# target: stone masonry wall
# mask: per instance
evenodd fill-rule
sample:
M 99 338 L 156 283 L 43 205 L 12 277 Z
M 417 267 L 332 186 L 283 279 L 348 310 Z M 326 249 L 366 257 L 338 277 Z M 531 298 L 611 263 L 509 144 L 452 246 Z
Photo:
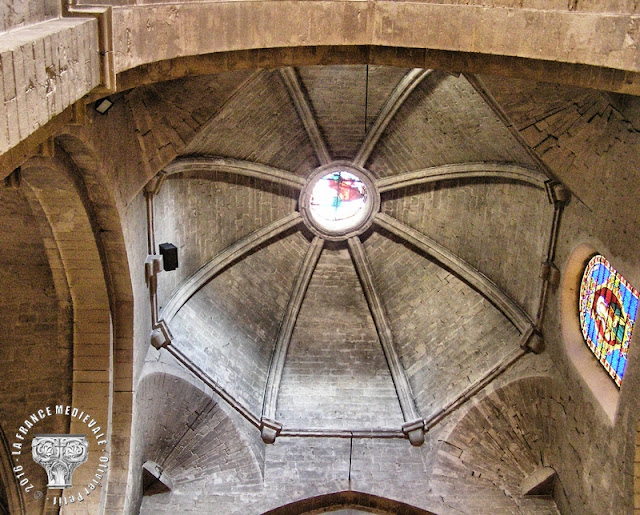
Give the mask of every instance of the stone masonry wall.
M 387 128 L 366 165 L 376 174 L 381 177 L 407 172 L 438 165 L 457 163 L 491 161 L 531 164 L 531 160 L 507 129 L 464 78 L 435 73 L 425 79 L 404 103 Z
M 406 188 L 383 195 L 382 211 L 398 219 L 436 241 L 480 271 L 493 281 L 534 319 L 537 313 L 541 284 L 540 273 L 541 265 L 546 259 L 547 248 L 551 232 L 554 208 L 549 202 L 544 191 L 520 182 L 474 181 L 450 181 Z
M 0 18 L 0 33 L 14 28 L 39 22 L 59 16 L 60 12 L 60 3 L 55 0 L 17 0 L 13 1 L 3 0 Z
M 638 117 L 622 108 L 605 95 L 589 90 L 573 90 L 552 85 L 523 83 L 484 77 L 484 81 L 523 136 L 540 154 L 542 158 L 575 195 L 564 213 L 559 235 L 556 262 L 564 275 L 569 258 L 578 245 L 586 243 L 606 256 L 635 288 L 640 282 L 640 237 L 637 205 Z M 636 426 L 638 376 L 635 336 L 632 341 L 628 365 L 622 389 L 617 397 L 617 410 L 613 422 L 609 420 L 576 368 L 558 329 L 566 327 L 564 317 L 577 317 L 577 298 L 575 311 L 561 314 L 562 288 L 551 290 L 547 306 L 544 330 L 550 355 L 567 379 L 566 396 L 561 402 L 568 415 L 566 431 L 571 440 L 560 450 L 566 454 L 558 462 L 558 471 L 565 493 L 564 510 L 582 513 L 629 513 L 633 505 L 633 460 Z M 591 495 L 603 484 L 611 485 L 610 496 Z
M 215 123 L 206 128 L 187 146 L 184 153 L 208 154 L 248 160 L 303 174 L 317 166 L 317 160 L 307 135 L 278 71 L 260 71 L 248 85 L 237 92 L 224 107 Z M 230 132 L 234 135 L 231 139 L 227 136 Z
M 365 136 L 365 129 L 373 124 L 382 106 L 398 82 L 403 77 L 407 70 L 400 68 L 368 66 L 314 66 L 298 68 L 298 72 L 307 93 L 319 127 L 325 139 L 329 152 L 334 159 L 354 158 Z
M 189 300 L 172 321 L 171 328 L 177 340 L 176 344 L 255 415 L 260 417 L 265 385 L 272 353 L 297 272 L 309 243 L 298 232 L 260 248 L 213 279 Z
M 3 2 L 4 9 L 0 12 L 0 24 L 28 24 L 4 33 L 0 30 L 0 146 L 0 154 L 11 149 L 81 98 L 100 83 L 100 74 L 98 50 L 98 22 L 92 18 L 76 18 L 56 19 L 34 25 L 32 23 L 51 17 L 51 1 L 41 2 L 31 0 L 18 7 L 20 13 L 26 8 L 25 19 L 13 13 L 10 2 Z M 41 7 L 30 11 L 37 5 Z
M 287 428 L 377 429 L 384 428 L 399 429 L 403 421 L 396 393 L 377 333 L 348 250 L 343 247 L 338 249 L 330 248 L 324 249 L 307 291 L 292 337 L 284 369 L 278 400 L 277 418 Z
M 506 487 L 510 480 L 516 486 L 539 462 L 538 441 L 554 434 L 554 427 L 564 416 L 560 407 L 547 394 L 549 378 L 533 377 L 520 381 L 514 380 L 534 373 L 547 358 L 534 356 L 523 359 L 523 364 L 507 374 L 509 378 L 497 382 L 507 386 L 496 391 L 489 389 L 451 418 L 432 430 L 421 448 L 412 447 L 406 440 L 375 440 L 355 438 L 278 438 L 275 444 L 267 446 L 263 484 L 235 485 L 228 483 L 222 492 L 204 478 L 181 485 L 180 491 L 145 498 L 142 513 L 170 513 L 178 508 L 187 513 L 208 512 L 258 514 L 285 504 L 323 494 L 352 490 L 398 500 L 436 513 L 513 514 L 558 514 L 553 500 L 549 498 L 524 499 Z M 482 468 L 482 463 L 494 463 L 488 471 Z M 495 417 L 487 418 L 492 410 L 501 410 Z M 543 437 L 540 433 L 540 427 L 545 427 Z M 493 418 L 500 422 L 493 426 Z M 219 463 L 224 468 L 225 458 Z
M 640 12 L 640 7 L 632 0 L 594 0 L 587 2 L 577 2 L 570 4 L 563 0 L 448 0 L 447 3 L 465 5 L 473 5 L 489 7 L 515 8 L 564 11 L 567 10 L 572 10 L 588 12 L 605 12 L 636 13 Z M 105 0 L 100 3 L 107 5 L 129 5 L 131 0 Z M 96 3 L 88 0 L 78 0 L 78 4 L 86 4 L 90 5 Z M 164 0 L 147 0 L 145 4 L 162 3 Z M 430 3 L 439 4 L 444 2 L 441 0 L 425 0 L 425 3 Z M 206 0 L 187 0 L 182 3 L 197 2 L 202 2 Z
M 485 77 L 483 80 L 525 140 L 541 157 L 548 166 L 590 210 L 598 220 L 599 233 L 622 234 L 623 238 L 610 238 L 613 252 L 622 256 L 629 255 L 628 247 L 640 245 L 640 233 L 636 230 L 640 223 L 640 211 L 636 209 L 638 176 L 635 164 L 640 158 L 640 119 L 636 113 L 626 111 L 608 95 L 594 91 L 566 88 L 554 85 Z
M 179 268 L 171 273 L 162 273 L 159 278 L 159 302 L 162 307 L 184 280 L 226 248 L 253 232 L 293 212 L 295 205 L 295 193 L 288 188 L 250 178 L 220 173 L 202 173 L 188 176 L 171 176 L 164 183 L 155 199 L 155 221 L 156 243 L 171 242 L 179 248 Z
M 449 435 L 443 436 L 435 446 L 431 474 L 434 484 L 442 493 L 447 492 L 448 506 L 466 511 L 465 506 L 484 503 L 486 511 L 490 505 L 497 513 L 512 513 L 510 505 L 513 501 L 520 506 L 520 510 L 536 513 L 557 513 L 557 507 L 544 498 L 535 496 L 521 497 L 521 486 L 523 479 L 541 466 L 558 466 L 558 456 L 549 452 L 550 446 L 557 450 L 559 442 L 566 443 L 564 431 L 567 416 L 560 403 L 563 399 L 554 394 L 551 381 L 535 377 L 525 377 L 497 390 L 468 407 Z M 561 490 L 562 486 L 557 484 L 556 490 Z
M 10 444 L 16 441 L 15 434 L 28 416 L 40 409 L 58 404 L 71 404 L 71 335 L 69 331 L 65 342 L 58 330 L 65 328 L 65 317 L 70 315 L 64 303 L 59 304 L 39 226 L 22 191 L 0 186 L 0 237 L 4 243 L 0 248 L 0 279 L 3 293 L 0 300 L 1 369 L 4 388 L 0 401 L 0 424 Z M 46 471 L 29 458 L 16 463 L 25 466 L 25 475 L 36 485 L 45 485 L 47 481 Z M 60 417 L 47 417 L 36 425 L 38 433 L 51 433 L 68 431 L 68 427 L 60 427 Z M 39 500 L 23 492 L 27 512 L 36 512 L 42 509 L 44 498 Z M 30 446 L 22 451 L 30 453 Z
M 134 298 L 134 335 L 133 362 L 133 384 L 135 385 L 140 374 L 148 348 L 151 323 L 151 312 L 148 289 L 145 280 L 144 274 L 147 249 L 146 203 L 141 192 L 128 207 L 123 218 L 123 234 L 127 247 L 127 254 Z
M 488 370 L 518 349 L 518 333 L 509 321 L 483 297 L 443 268 L 385 235 L 374 234 L 365 243 L 380 294 L 384 302 L 400 357 L 409 378 L 421 416 L 427 417 L 454 400 L 469 386 L 480 380 Z
M 198 388 L 175 376 L 159 373 L 144 377 L 136 399 L 143 408 L 142 434 L 143 460 L 152 460 L 166 471 L 177 489 L 181 489 L 185 483 L 205 478 L 209 485 L 208 489 L 225 487 L 226 483 L 250 485 L 262 483 L 261 471 L 234 424 L 223 408 Z

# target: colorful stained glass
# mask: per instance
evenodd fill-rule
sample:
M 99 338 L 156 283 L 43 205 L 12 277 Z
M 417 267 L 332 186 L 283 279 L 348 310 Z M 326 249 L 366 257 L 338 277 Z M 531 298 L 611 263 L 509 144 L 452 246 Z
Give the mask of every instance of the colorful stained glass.
M 345 171 L 337 171 L 326 175 L 319 180 L 313 188 L 310 206 L 313 216 L 329 222 L 344 220 L 355 216 L 365 206 L 367 191 L 361 179 L 355 175 Z
M 582 279 L 579 304 L 581 328 L 585 341 L 597 359 L 614 380 L 619 387 L 624 374 L 632 331 L 637 315 L 640 294 L 617 272 L 603 256 L 597 254 L 589 261 Z

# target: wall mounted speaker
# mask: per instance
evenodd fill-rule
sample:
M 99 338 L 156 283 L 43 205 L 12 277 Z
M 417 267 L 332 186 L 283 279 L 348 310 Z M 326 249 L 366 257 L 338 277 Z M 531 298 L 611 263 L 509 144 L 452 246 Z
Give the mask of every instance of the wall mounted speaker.
M 178 268 L 178 250 L 176 246 L 170 243 L 163 243 L 159 245 L 159 249 L 160 253 L 163 257 L 163 267 L 165 271 L 170 271 L 174 270 Z

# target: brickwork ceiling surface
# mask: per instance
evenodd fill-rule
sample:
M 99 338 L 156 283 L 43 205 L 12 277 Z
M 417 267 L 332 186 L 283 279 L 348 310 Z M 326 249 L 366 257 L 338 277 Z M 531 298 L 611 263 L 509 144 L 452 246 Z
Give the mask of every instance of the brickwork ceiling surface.
M 640 358 L 631 353 L 622 389 L 589 374 L 597 364 L 583 344 L 576 312 L 582 254 L 602 252 L 637 289 L 640 285 L 640 180 L 640 112 L 639 89 L 640 2 L 633 0 L 422 0 L 417 2 L 150 0 L 64 1 L 2 0 L 0 7 L 0 216 L 0 377 L 0 513 L 274 514 L 575 514 L 632 513 L 634 480 L 640 492 L 640 439 L 636 439 Z M 59 509 L 21 487 L 10 451 L 16 428 L 38 407 L 77 403 L 109 422 L 109 471 L 99 494 Z M 74 432 L 81 422 L 50 419 L 37 428 L 43 432 Z M 179 267 L 170 271 L 158 247 L 166 242 L 177 246 Z M 44 486 L 45 470 L 29 461 L 24 472 Z M 114 105 L 98 115 L 95 101 L 106 96 Z M 74 477 L 90 480 L 87 466 Z
M 198 95 L 207 115 L 163 176 L 153 200 L 155 241 L 177 244 L 181 263 L 178 271 L 159 275 L 158 312 L 172 332 L 173 366 L 195 370 L 195 378 L 212 389 L 213 400 L 197 391 L 177 393 L 178 379 L 151 375 L 138 402 L 153 420 L 161 415 L 157 406 L 166 402 L 185 412 L 168 421 L 144 422 L 150 447 L 144 458 L 162 465 L 186 497 L 197 496 L 197 510 L 214 509 L 210 497 L 199 492 L 218 492 L 218 506 L 233 514 L 256 505 L 262 479 L 273 489 L 260 506 L 280 506 L 287 497 L 276 477 L 300 474 L 289 467 L 311 467 L 299 453 L 310 453 L 320 461 L 333 460 L 332 471 L 317 468 L 318 486 L 311 490 L 319 495 L 344 486 L 332 479 L 347 475 L 364 484 L 381 486 L 381 478 L 369 476 L 367 461 L 379 452 L 421 475 L 431 474 L 424 463 L 430 447 L 398 447 L 414 425 L 440 428 L 442 418 L 521 359 L 539 313 L 543 283 L 537 268 L 547 257 L 556 212 L 546 190 L 551 178 L 473 79 L 438 71 L 368 66 L 314 66 L 260 71 L 244 77 L 220 107 L 205 109 L 207 96 Z M 321 176 L 328 171 L 347 169 L 370 179 L 367 195 L 378 202 L 364 229 L 328 239 L 300 214 L 308 208 L 307 182 Z M 472 463 L 462 459 L 450 481 L 439 464 L 435 475 L 452 506 L 461 504 L 454 493 L 457 480 L 501 509 L 554 513 L 554 501 L 517 502 L 519 481 L 542 464 L 517 433 L 487 449 L 493 460 L 505 460 L 503 446 L 523 448 L 498 482 L 490 477 L 471 482 L 463 477 Z M 223 468 L 210 448 L 230 445 L 215 440 L 229 421 L 216 405 L 221 397 L 250 426 L 260 429 L 266 446 L 261 479 L 239 462 L 254 444 L 226 449 Z M 143 512 L 165 512 L 182 498 L 167 494 L 144 497 Z M 199 437 L 178 441 L 178 428 L 186 425 Z M 158 400 L 151 391 L 156 385 L 172 399 Z M 170 355 L 153 352 L 146 367 Z M 334 437 L 367 436 L 357 444 Z M 438 505 L 424 500 L 416 503 L 426 509 Z M 185 82 L 195 93 L 199 87 L 189 78 Z M 440 445 L 437 456 L 448 459 Z M 233 504 L 240 494 L 243 508 Z M 210 89 L 215 83 L 200 77 Z
M 266 174 L 251 177 L 222 168 L 220 158 L 231 158 L 240 170 L 266 166 L 294 176 L 307 176 L 322 162 L 356 163 L 368 167 L 374 178 L 387 179 L 450 165 L 461 165 L 455 180 L 419 181 L 407 187 L 400 181 L 383 194 L 381 211 L 412 231 L 448 249 L 454 257 L 496 284 L 529 319 L 535 318 L 541 283 L 534 269 L 544 258 L 554 210 L 541 187 L 506 177 L 464 177 L 466 164 L 490 163 L 485 170 L 513 164 L 545 178 L 525 150 L 466 78 L 436 72 L 417 74 L 415 70 L 360 66 L 330 66 L 258 72 L 239 86 L 224 106 L 206 122 L 178 159 L 216 158 L 165 179 L 154 203 L 156 238 L 179 245 L 182 267 L 160 280 L 159 295 L 161 309 L 193 275 L 230 247 L 299 210 L 296 188 L 276 183 Z M 379 333 L 381 323 L 387 324 L 418 410 L 425 416 L 435 413 L 518 349 L 523 330 L 491 302 L 484 291 L 421 249 L 375 225 L 362 237 L 365 260 L 372 269 L 372 292 L 361 290 L 362 271 L 345 241 L 325 245 L 317 262 L 310 266 L 309 279 L 285 344 L 288 348 L 276 401 L 276 418 L 289 427 L 312 429 L 399 429 L 403 422 L 394 382 L 398 380 L 389 370 Z M 274 348 L 281 335 L 311 237 L 300 222 L 286 234 L 239 255 L 228 267 L 202 281 L 178 309 L 170 326 L 185 352 L 259 418 Z M 372 314 L 372 295 L 381 298 L 381 314 Z

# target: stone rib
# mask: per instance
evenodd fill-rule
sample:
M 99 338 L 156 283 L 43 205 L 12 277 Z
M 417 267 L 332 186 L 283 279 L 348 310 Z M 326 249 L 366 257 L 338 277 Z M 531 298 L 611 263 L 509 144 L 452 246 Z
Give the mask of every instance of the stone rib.
M 412 69 L 403 77 L 385 103 L 379 115 L 370 129 L 367 133 L 364 140 L 352 163 L 357 166 L 364 166 L 380 138 L 383 133 L 397 112 L 411 93 L 426 77 L 432 73 L 432 70 Z
M 263 409 L 263 418 L 275 419 L 278 394 L 287 353 L 292 335 L 299 312 L 312 276 L 317 264 L 324 245 L 324 240 L 316 236 L 310 245 L 300 269 L 279 331 L 270 366 L 268 378 L 266 385 Z
M 545 174 L 548 178 L 556 180 L 555 176 L 549 167 L 539 155 L 529 146 L 520 132 L 510 119 L 491 93 L 485 86 L 480 77 L 472 74 L 466 73 L 464 77 L 480 96 L 489 107 L 497 116 L 521 147 L 526 152 Z
M 424 252 L 452 271 L 484 296 L 504 314 L 514 325 L 520 333 L 524 334 L 531 329 L 533 325 L 527 314 L 492 281 L 465 261 L 444 247 L 428 237 L 394 218 L 379 212 L 374 219 L 374 223 L 410 244 L 414 247 Z
M 537 170 L 516 164 L 506 163 L 466 163 L 462 164 L 450 164 L 431 167 L 412 172 L 380 179 L 375 182 L 380 193 L 419 184 L 423 184 L 447 180 L 459 179 L 494 178 L 520 181 L 541 189 L 545 189 L 545 183 L 549 179 Z
M 443 408 L 437 411 L 425 419 L 425 430 L 428 431 L 445 419 L 501 375 L 508 369 L 519 361 L 527 352 L 524 348 L 519 348 L 501 362 L 497 364 L 490 370 L 479 380 L 475 384 L 471 385 L 455 399 Z M 521 343 L 525 343 L 523 338 Z M 527 333 L 526 338 L 530 337 Z
M 401 363 L 393 338 L 387 315 L 375 285 L 373 273 L 361 242 L 356 236 L 348 239 L 349 249 L 372 315 L 374 322 L 396 390 L 405 422 L 415 422 L 420 418 L 406 373 Z
M 186 354 L 176 347 L 174 343 L 164 347 L 176 360 L 197 378 L 209 387 L 232 408 L 235 410 L 249 422 L 257 428 L 260 424 L 256 416 L 232 395 L 228 392 L 223 387 L 201 368 L 189 358 Z
M 327 164 L 332 160 L 327 147 L 312 110 L 308 99 L 302 88 L 298 75 L 293 67 L 280 68 L 280 73 L 297 112 L 304 126 L 321 165 Z
M 263 180 L 297 189 L 300 189 L 305 184 L 305 180 L 287 171 L 254 162 L 214 156 L 203 156 L 201 157 L 180 157 L 165 167 L 164 172 L 168 175 L 192 171 L 201 172 L 220 172 L 257 178 Z
M 294 212 L 249 235 L 225 249 L 193 274 L 178 288 L 162 311 L 161 318 L 170 322 L 182 306 L 205 284 L 227 266 L 248 253 L 261 244 L 275 237 L 298 224 L 302 220 L 299 212 Z

